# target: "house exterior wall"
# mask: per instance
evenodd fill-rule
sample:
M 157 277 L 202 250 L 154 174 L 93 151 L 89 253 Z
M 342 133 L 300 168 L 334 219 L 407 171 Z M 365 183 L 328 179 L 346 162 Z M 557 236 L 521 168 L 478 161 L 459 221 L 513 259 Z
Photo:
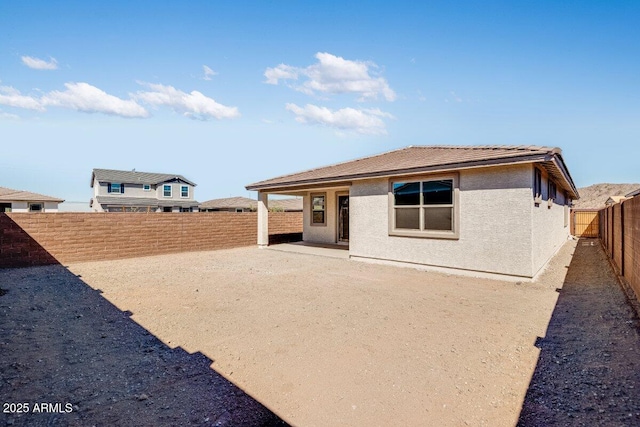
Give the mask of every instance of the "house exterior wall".
M 556 200 L 549 204 L 548 186 L 549 178 L 545 171 L 542 171 L 542 202 L 537 205 L 532 202 L 531 207 L 532 259 L 532 270 L 534 275 L 539 272 L 567 240 L 570 234 L 569 221 L 566 221 L 565 215 L 568 215 L 568 207 L 563 190 L 558 189 Z M 530 175 L 533 178 L 533 166 L 530 167 L 532 171 Z M 533 180 L 531 184 L 533 187 Z
M 430 238 L 389 236 L 389 179 L 376 179 L 354 182 L 350 190 L 350 256 L 414 263 L 426 265 L 529 277 L 533 276 L 531 251 L 532 237 L 531 233 L 532 169 L 530 165 L 515 165 L 505 167 L 462 170 L 459 174 L 459 239 L 454 240 Z
M 194 187 L 188 184 L 184 183 L 162 183 L 157 185 L 157 188 L 155 192 L 157 199 L 162 200 L 184 200 L 182 201 L 194 200 Z M 171 185 L 172 189 L 172 197 L 164 197 L 164 185 Z M 181 186 L 185 186 L 189 187 L 189 197 L 185 198 L 181 198 Z M 147 191 L 147 197 L 152 197 Z M 143 195 L 139 197 L 144 197 Z
M 25 201 L 12 201 L 11 204 L 11 211 L 19 213 L 29 212 L 29 204 L 31 202 Z M 34 203 L 41 203 L 45 212 L 53 213 L 58 212 L 58 202 L 33 202 Z
M 346 189 L 325 189 L 309 192 L 303 196 L 303 241 L 314 243 L 336 243 L 337 235 L 337 192 L 346 192 Z M 311 225 L 311 195 L 326 194 L 326 205 L 325 210 L 326 221 L 325 225 Z

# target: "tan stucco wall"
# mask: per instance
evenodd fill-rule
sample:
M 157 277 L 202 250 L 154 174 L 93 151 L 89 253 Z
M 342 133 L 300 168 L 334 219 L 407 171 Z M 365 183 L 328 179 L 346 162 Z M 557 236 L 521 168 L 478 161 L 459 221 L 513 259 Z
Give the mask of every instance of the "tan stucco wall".
M 516 165 L 502 168 L 486 168 L 461 171 L 459 176 L 460 200 L 459 206 L 460 236 L 458 240 L 389 236 L 388 229 L 389 214 L 388 207 L 388 179 L 379 179 L 353 182 L 350 193 L 350 256 L 363 257 L 413 263 L 443 267 L 529 277 L 533 276 L 531 249 L 532 240 L 531 229 L 531 208 L 533 201 L 531 190 L 532 168 L 528 165 Z
M 308 242 L 319 243 L 336 243 L 337 229 L 337 192 L 349 191 L 345 188 L 340 190 L 332 189 L 324 189 L 310 192 L 303 196 L 303 240 Z M 311 194 L 317 194 L 320 193 L 326 193 L 326 225 L 311 225 L 310 205 L 311 201 Z
M 564 192 L 559 188 L 557 192 L 557 198 L 553 204 L 549 208 L 548 197 L 548 175 L 543 170 L 542 181 L 542 202 L 537 206 L 531 204 L 532 240 L 532 270 L 535 275 L 538 272 L 545 266 L 548 261 L 568 239 L 570 232 L 568 224 L 565 228 L 565 203 Z

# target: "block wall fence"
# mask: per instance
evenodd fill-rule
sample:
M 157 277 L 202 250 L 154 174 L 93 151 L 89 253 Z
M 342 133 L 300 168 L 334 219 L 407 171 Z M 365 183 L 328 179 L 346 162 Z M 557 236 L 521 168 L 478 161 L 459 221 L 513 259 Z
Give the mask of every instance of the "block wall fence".
M 0 268 L 102 260 L 107 260 L 181 252 L 213 250 L 257 245 L 257 213 L 212 212 L 205 213 L 0 213 Z M 269 235 L 279 236 L 302 233 L 302 212 L 269 212 Z
M 599 212 L 599 230 L 600 238 L 607 254 L 611 260 L 617 273 L 634 291 L 636 298 L 640 300 L 640 195 L 604 209 Z

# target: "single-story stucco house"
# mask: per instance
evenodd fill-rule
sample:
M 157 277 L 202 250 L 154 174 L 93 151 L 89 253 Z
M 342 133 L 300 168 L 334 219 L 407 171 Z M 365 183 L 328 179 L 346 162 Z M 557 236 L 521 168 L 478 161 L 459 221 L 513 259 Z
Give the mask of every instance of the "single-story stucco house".
M 579 196 L 559 148 L 531 146 L 410 146 L 405 148 L 363 158 L 269 179 L 248 185 L 246 189 L 258 192 L 258 246 L 268 245 L 268 194 L 303 196 L 303 240 L 307 242 L 348 245 L 350 258 L 374 262 L 401 263 L 439 269 L 488 273 L 526 278 L 534 278 L 569 237 L 569 203 Z
M 4 187 L 0 187 L 0 212 L 32 212 L 36 213 L 43 212 L 58 212 L 58 205 L 65 201 L 59 198 L 40 194 L 22 190 L 16 190 Z
M 199 212 L 215 212 L 219 211 L 238 212 L 252 212 L 257 210 L 258 201 L 245 197 L 232 197 L 228 198 L 214 199 L 203 202 L 199 206 Z M 302 212 L 303 208 L 303 202 L 301 197 L 296 198 L 277 199 L 269 201 L 269 208 L 274 211 L 293 212 Z

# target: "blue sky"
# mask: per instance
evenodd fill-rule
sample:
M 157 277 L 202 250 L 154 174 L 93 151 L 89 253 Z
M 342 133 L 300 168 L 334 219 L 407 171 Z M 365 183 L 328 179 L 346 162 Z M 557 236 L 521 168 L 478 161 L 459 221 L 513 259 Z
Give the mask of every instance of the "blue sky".
M 198 184 L 195 195 L 198 200 L 249 194 L 243 186 L 266 178 L 411 145 L 526 144 L 560 146 L 578 187 L 601 182 L 639 182 L 640 120 L 640 1 L 514 2 L 327 2 L 272 1 L 219 2 L 213 1 L 169 2 L 15 1 L 0 1 L 0 186 L 34 191 L 74 201 L 88 201 L 91 196 L 90 177 L 93 167 L 183 174 Z

